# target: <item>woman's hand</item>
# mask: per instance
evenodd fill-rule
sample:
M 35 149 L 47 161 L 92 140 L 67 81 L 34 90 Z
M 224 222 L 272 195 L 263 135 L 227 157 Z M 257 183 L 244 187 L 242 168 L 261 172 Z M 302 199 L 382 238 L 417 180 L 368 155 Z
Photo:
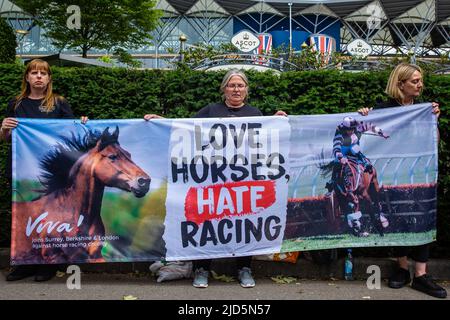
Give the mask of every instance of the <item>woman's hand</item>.
M 2 131 L 9 130 L 10 130 L 17 127 L 18 123 L 19 123 L 17 119 L 16 118 L 8 117 L 9 118 L 5 118 L 2 122 L 1 129 Z
M 4 119 L 3 120 L 1 125 L 0 134 L 0 139 L 5 140 L 9 140 L 10 138 L 11 129 L 12 129 L 16 128 L 19 122 L 16 118 L 9 117 Z
M 358 109 L 358 113 L 362 115 L 362 116 L 366 116 L 370 113 L 369 112 L 373 110 L 373 108 L 360 108 L 362 109 Z
M 436 116 L 438 118 L 440 114 L 439 104 L 435 102 L 432 102 L 432 111 Z
M 87 116 L 81 116 L 81 118 L 80 119 L 82 124 L 86 124 L 88 121 L 89 120 Z
M 152 119 L 160 119 L 165 118 L 156 114 L 146 114 L 145 116 L 144 114 L 144 118 L 147 122 L 148 121 Z
M 278 116 L 283 116 L 287 117 L 288 115 L 287 113 L 281 110 L 279 110 L 273 115 Z

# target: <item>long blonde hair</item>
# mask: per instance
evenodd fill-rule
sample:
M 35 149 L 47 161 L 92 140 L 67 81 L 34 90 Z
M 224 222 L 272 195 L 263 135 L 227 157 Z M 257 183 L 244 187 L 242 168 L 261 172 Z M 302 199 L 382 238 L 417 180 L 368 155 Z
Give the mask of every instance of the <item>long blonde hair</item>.
M 413 73 L 417 71 L 421 73 L 423 78 L 423 71 L 419 66 L 412 64 L 404 63 L 400 63 L 402 64 L 397 65 L 391 73 L 389 78 L 385 92 L 387 94 L 391 97 L 402 102 L 405 97 L 399 86 L 401 82 L 404 82 L 412 77 Z M 423 85 L 421 89 L 423 91 Z
M 53 94 L 52 79 L 52 75 L 51 70 L 49 65 L 46 61 L 39 59 L 33 59 L 27 66 L 25 71 L 23 75 L 21 87 L 21 93 L 16 97 L 15 108 L 17 108 L 21 101 L 29 96 L 31 92 L 30 86 L 27 80 L 28 73 L 34 70 L 41 70 L 47 72 L 49 76 L 49 82 L 46 89 L 44 98 L 42 101 L 41 106 L 44 106 L 46 112 L 50 112 L 54 110 L 54 107 L 57 101 L 63 99 L 62 97 L 54 93 Z

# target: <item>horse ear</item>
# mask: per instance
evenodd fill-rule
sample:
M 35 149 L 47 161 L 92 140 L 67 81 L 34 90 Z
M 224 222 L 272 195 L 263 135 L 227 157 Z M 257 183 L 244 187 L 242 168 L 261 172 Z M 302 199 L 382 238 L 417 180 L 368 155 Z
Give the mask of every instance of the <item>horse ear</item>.
M 99 151 L 103 150 L 105 147 L 111 144 L 118 143 L 118 141 L 119 129 L 117 125 L 115 131 L 111 134 L 109 131 L 109 127 L 106 128 L 103 132 L 100 138 L 99 147 Z
M 112 135 L 115 140 L 118 141 L 119 132 L 119 128 L 116 124 L 116 128 L 113 134 Z
M 110 142 L 111 139 L 110 138 L 111 136 L 109 132 L 109 127 L 106 127 L 102 133 L 99 140 L 99 151 L 103 150 Z
M 109 127 L 106 127 L 102 133 L 101 138 L 102 139 L 108 136 L 109 136 Z

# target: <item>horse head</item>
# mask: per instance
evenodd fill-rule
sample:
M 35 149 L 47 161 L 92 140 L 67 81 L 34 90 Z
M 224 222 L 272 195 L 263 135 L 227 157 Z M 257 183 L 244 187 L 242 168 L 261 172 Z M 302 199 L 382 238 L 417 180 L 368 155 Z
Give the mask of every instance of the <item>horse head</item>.
M 356 236 L 362 236 L 363 234 L 360 220 L 362 215 L 360 210 L 359 191 L 359 187 L 362 173 L 357 162 L 349 158 L 347 164 L 341 166 L 341 168 L 338 179 L 338 183 L 335 188 L 336 193 L 340 206 L 346 217 L 348 225 L 352 232 Z
M 132 161 L 130 153 L 121 147 L 118 140 L 119 132 L 117 125 L 115 131 L 111 134 L 108 127 L 102 132 L 101 136 L 96 145 L 89 153 L 95 158 L 94 173 L 95 178 L 100 181 L 105 185 L 111 187 L 115 187 L 132 193 L 138 198 L 142 197 L 148 192 L 151 179 L 143 170 Z

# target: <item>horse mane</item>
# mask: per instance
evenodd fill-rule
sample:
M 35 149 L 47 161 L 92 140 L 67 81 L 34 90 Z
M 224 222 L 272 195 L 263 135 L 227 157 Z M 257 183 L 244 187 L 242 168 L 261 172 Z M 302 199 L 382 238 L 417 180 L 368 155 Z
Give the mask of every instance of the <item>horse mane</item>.
M 332 171 L 335 164 L 334 161 L 326 162 L 326 159 L 323 147 L 321 151 L 322 152 L 314 157 L 317 162 L 317 165 L 316 165 L 321 171 L 321 176 L 325 178 L 330 175 Z
M 55 192 L 61 192 L 72 183 L 69 175 L 72 167 L 83 155 L 96 146 L 97 142 L 101 139 L 100 150 L 113 143 L 118 143 L 115 133 L 110 134 L 107 127 L 103 132 L 96 130 L 87 130 L 84 136 L 76 135 L 72 132 L 70 137 L 59 136 L 60 142 L 42 158 L 39 164 L 42 173 L 39 180 L 43 187 L 39 192 L 45 195 Z

